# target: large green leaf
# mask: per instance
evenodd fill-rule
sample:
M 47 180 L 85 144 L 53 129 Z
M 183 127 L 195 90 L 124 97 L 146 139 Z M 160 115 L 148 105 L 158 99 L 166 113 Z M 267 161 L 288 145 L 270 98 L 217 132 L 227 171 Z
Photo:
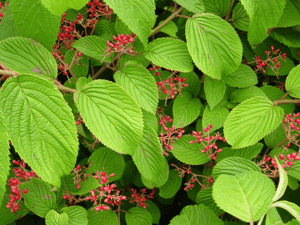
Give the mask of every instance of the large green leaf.
M 176 194 L 179 190 L 181 186 L 182 181 L 182 177 L 178 176 L 180 175 L 178 171 L 174 169 L 172 169 L 169 174 L 169 178 L 166 184 L 159 188 L 159 196 L 163 197 L 163 198 L 167 199 L 171 198 L 176 195 Z
M 129 154 L 133 154 L 142 137 L 143 131 L 143 122 L 142 113 L 139 107 L 132 97 L 122 88 L 116 84 L 106 80 L 96 80 L 86 85 L 79 91 L 75 92 L 74 99 L 76 104 L 86 125 L 99 140 L 108 147 L 118 152 Z
M 187 164 L 196 165 L 200 165 L 204 164 L 210 160 L 210 158 L 205 153 L 201 153 L 201 152 L 204 148 L 203 144 L 195 143 L 189 144 L 189 141 L 193 141 L 197 139 L 196 138 L 189 135 L 183 135 L 179 140 L 172 144 L 173 147 L 172 152 L 175 157 L 176 158 L 180 161 Z
M 169 38 L 158 38 L 148 44 L 145 50 L 145 57 L 156 65 L 169 69 L 184 72 L 191 72 L 193 69 L 192 59 L 189 53 L 187 48 L 186 43 L 181 40 L 177 39 Z
M 79 10 L 83 7 L 88 3 L 88 0 L 63 0 L 65 1 L 57 0 L 41 0 L 42 3 L 48 8 L 51 13 L 55 15 L 60 16 L 68 9 L 72 8 L 73 9 Z
M 196 65 L 202 72 L 211 77 L 217 79 L 221 79 L 221 77 L 232 73 L 237 70 L 241 62 L 242 54 L 242 44 L 234 28 L 224 20 L 214 14 L 208 13 L 201 14 L 196 14 L 186 22 L 186 36 L 188 49 Z
M 19 73 L 43 74 L 52 78 L 57 78 L 57 63 L 52 55 L 45 47 L 33 40 L 28 38 L 17 37 L 15 38 L 10 38 L 0 42 L 0 62 L 6 67 Z
M 118 225 L 118 218 L 117 214 L 110 209 L 97 212 L 96 211 L 95 209 L 91 209 L 95 207 L 93 207 L 88 210 L 88 224 L 91 225 L 97 225 L 101 224 L 106 225 Z
M 2 87 L 0 95 L 0 106 L 3 110 L 4 115 L 9 129 L 9 135 L 16 150 L 22 159 L 42 178 L 46 181 L 58 187 L 60 186 L 60 177 L 68 174 L 74 167 L 78 152 L 78 141 L 74 118 L 72 113 L 62 95 L 52 83 L 39 77 L 32 75 L 20 75 L 16 77 L 9 78 Z
M 54 45 L 56 40 L 60 25 L 61 17 L 53 15 L 50 11 L 44 7 L 40 0 L 12 0 L 10 3 L 12 11 L 13 17 L 19 36 L 31 38 L 45 46 L 51 52 Z
M 148 36 L 151 32 L 151 28 L 155 25 L 155 4 L 154 0 L 130 0 L 126 1 L 120 0 L 106 0 L 106 2 L 113 10 L 117 15 L 129 28 L 131 30 L 139 37 L 145 47 L 148 42 Z
M 25 183 L 21 184 L 20 188 L 23 193 L 24 189 L 28 189 L 28 193 L 26 193 L 23 197 L 25 201 L 26 206 L 32 211 L 39 216 L 43 218 L 45 217 L 50 210 L 58 208 L 57 207 L 56 202 L 56 198 L 55 194 L 52 190 L 51 192 L 52 187 L 51 185 L 44 181 L 38 178 L 32 178 L 30 181 Z
M 6 187 L 5 187 L 7 179 L 8 174 L 9 175 L 10 166 L 10 162 L 9 153 L 10 155 L 9 148 L 10 148 L 9 143 L 9 137 L 7 132 L 8 132 L 5 122 L 2 112 L 1 108 L 0 111 L 0 208 L 3 199 Z
M 154 77 L 152 76 L 146 68 L 140 65 L 128 65 L 120 71 L 118 71 L 114 74 L 114 78 L 117 84 L 121 85 L 136 101 L 142 108 L 154 114 L 155 114 L 158 103 L 158 92 Z
M 70 206 L 68 207 L 63 208 L 59 211 L 62 213 L 66 213 L 67 214 L 69 218 L 68 221 L 68 225 L 75 225 L 79 224 L 82 225 L 86 225 L 88 224 L 87 213 L 86 209 L 81 206 Z
M 225 211 L 238 218 L 246 222 L 256 221 L 262 217 L 268 210 L 272 203 L 272 199 L 275 193 L 275 186 L 271 179 L 270 179 L 265 175 L 255 171 L 249 171 L 249 172 L 236 176 L 226 175 L 224 174 L 219 176 L 213 186 L 213 197 L 219 207 Z
M 224 81 L 225 80 L 219 80 L 213 79 L 210 77 L 206 76 L 205 78 L 204 85 L 204 89 L 206 98 L 211 110 L 213 110 L 216 105 L 221 101 L 225 94 L 226 90 L 226 85 Z
M 86 173 L 92 174 L 96 171 L 105 171 L 108 177 L 111 174 L 115 174 L 115 176 L 107 178 L 109 182 L 111 182 L 120 178 L 121 178 L 125 168 L 125 164 L 124 157 L 121 155 L 105 147 L 102 147 L 97 150 L 90 156 L 88 161 L 89 163 L 93 162 L 86 171 Z
M 175 0 L 175 2 L 176 2 L 191 12 L 196 13 L 201 13 L 205 12 L 205 6 L 203 1 L 195 0 Z
M 66 225 L 70 223 L 68 223 L 68 219 L 69 219 L 67 214 L 65 213 L 60 214 L 54 210 L 52 210 L 48 212 L 46 216 L 45 221 L 47 225 Z
M 278 201 L 274 203 L 273 202 L 272 207 L 277 207 L 282 208 L 286 210 L 298 220 L 299 223 L 300 221 L 300 207 L 294 203 L 286 201 Z
M 267 97 L 258 96 L 247 100 L 242 103 L 234 108 L 230 113 L 225 122 L 224 127 L 224 132 L 226 140 L 233 148 L 240 148 L 249 146 L 254 144 L 277 128 L 280 124 L 283 117 L 284 111 L 281 107 L 275 106 L 273 104 Z
M 285 85 L 286 89 L 289 93 L 289 95 L 296 98 L 300 98 L 300 75 L 299 77 L 300 69 L 300 65 L 299 65 L 292 69 L 286 79 L 286 83 Z
M 285 5 L 285 0 L 275 0 L 271 1 L 267 0 L 241 0 L 241 2 L 245 8 L 250 18 L 250 23 L 248 35 L 248 40 L 251 45 L 256 45 L 262 42 L 268 35 L 268 28 L 272 28 L 276 26 L 279 21 L 284 9 Z
M 281 17 L 279 21 L 276 26 L 277 27 L 288 27 L 298 25 L 300 24 L 300 17 L 299 13 L 296 8 L 291 1 L 287 0 L 285 0 L 286 2 L 286 4 Z
M 157 135 L 154 129 L 145 125 L 143 133 L 143 137 L 140 143 L 132 157 L 133 160 L 138 169 L 142 176 L 150 180 L 156 180 L 161 174 L 168 175 L 168 170 L 166 170 L 167 167 L 163 164 L 167 162 L 165 162 L 162 149 L 161 148 L 161 144 Z
M 151 225 L 152 223 L 152 217 L 150 213 L 146 210 L 141 208 L 135 207 L 131 207 L 127 213 L 126 212 L 125 218 L 127 225 Z
M 195 120 L 196 120 L 200 113 L 200 110 L 202 105 L 199 98 L 193 98 L 191 93 L 186 91 L 182 91 L 180 95 L 177 96 L 174 102 L 173 106 L 173 110 L 174 120 L 173 125 L 177 128 L 185 127 L 191 123 Z

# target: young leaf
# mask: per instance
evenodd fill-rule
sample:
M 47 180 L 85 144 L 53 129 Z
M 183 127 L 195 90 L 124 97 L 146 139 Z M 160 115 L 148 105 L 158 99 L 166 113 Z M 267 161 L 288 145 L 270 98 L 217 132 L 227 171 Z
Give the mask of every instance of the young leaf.
M 213 79 L 210 77 L 206 76 L 205 78 L 204 85 L 204 89 L 207 101 L 209 105 L 211 110 L 213 110 L 216 105 L 221 101 L 225 94 L 226 90 L 226 85 L 224 81 L 225 80 L 219 80 Z
M 92 174 L 96 171 L 105 171 L 108 177 L 111 174 L 115 174 L 115 176 L 111 177 L 108 178 L 108 182 L 113 182 L 111 181 L 117 180 L 121 177 L 123 173 L 125 168 L 125 164 L 124 157 L 121 155 L 105 147 L 101 147 L 103 148 L 100 148 L 92 154 L 89 158 L 88 163 L 92 163 L 86 171 L 87 174 Z
M 180 96 L 179 94 L 174 101 L 173 110 L 174 120 L 173 125 L 177 128 L 185 127 L 191 123 L 195 120 L 196 120 L 200 113 L 200 110 L 202 105 L 199 98 L 193 98 L 190 92 L 184 91 L 182 91 Z
M 141 208 L 135 207 L 131 207 L 127 213 L 126 212 L 125 218 L 127 225 L 151 225 L 152 223 L 152 217 L 150 213 L 146 210 Z
M 3 110 L 4 115 L 10 132 L 9 134 L 13 145 L 20 156 L 35 172 L 39 176 L 51 184 L 60 187 L 60 177 L 68 174 L 74 167 L 78 152 L 78 141 L 74 118 L 71 111 L 62 95 L 52 83 L 40 77 L 32 75 L 20 75 L 13 78 L 9 78 L 2 87 L 0 97 L 0 106 Z
M 188 20 L 186 26 L 186 32 L 187 46 L 195 64 L 205 74 L 215 79 L 221 79 L 221 77 L 232 73 L 237 70 L 241 62 L 242 54 L 242 44 L 235 30 L 225 21 L 216 15 L 209 13 L 205 13 L 201 14 L 197 14 Z M 219 45 L 221 41 L 223 45 Z
M 118 71 L 114 74 L 114 78 L 117 84 L 121 86 L 131 95 L 142 108 L 154 114 L 155 114 L 158 103 L 158 92 L 154 77 L 152 76 L 146 68 L 140 65 L 126 65 L 122 70 Z
M 159 188 L 159 196 L 163 197 L 163 198 L 167 199 L 171 198 L 176 195 L 176 194 L 180 188 L 181 187 L 182 179 L 179 175 L 180 175 L 179 172 L 174 169 L 172 169 L 169 174 L 169 178 L 166 184 Z
M 151 28 L 155 25 L 155 4 L 154 0 L 130 0 L 126 1 L 120 0 L 106 0 L 106 2 L 113 10 L 117 15 L 128 27 L 131 30 L 139 37 L 144 46 L 148 43 L 148 36 L 151 32 Z
M 279 183 L 275 194 L 273 198 L 273 202 L 275 202 L 281 198 L 284 194 L 288 184 L 288 177 L 286 172 L 282 167 L 277 157 L 275 157 L 277 165 L 278 165 L 279 173 Z
M 75 0 L 77 1 L 70 0 L 66 0 L 62 1 L 58 0 L 41 0 L 41 1 L 47 8 L 51 13 L 55 15 L 60 16 L 68 9 L 74 9 L 79 10 L 83 7 L 84 7 L 87 2 L 87 0 Z
M 201 165 L 206 163 L 211 159 L 205 153 L 201 153 L 201 152 L 204 148 L 203 144 L 195 143 L 189 144 L 189 141 L 193 141 L 197 139 L 189 135 L 183 135 L 180 139 L 172 144 L 173 147 L 172 152 L 175 157 L 176 158 L 180 161 L 187 164 L 196 165 Z
M 93 209 L 95 207 L 93 207 L 88 210 L 88 224 L 91 225 L 97 225 L 101 224 L 106 225 L 118 225 L 118 218 L 117 214 L 110 209 L 97 212 L 95 211 L 97 210 Z
M 59 211 L 62 213 L 66 213 L 68 216 L 68 225 L 75 225 L 79 224 L 82 225 L 86 225 L 88 224 L 87 213 L 86 209 L 81 206 L 70 206 L 68 207 L 63 208 Z
M 50 51 L 52 51 L 52 48 L 55 43 L 59 29 L 61 18 L 60 16 L 53 15 L 49 10 L 44 7 L 40 0 L 20 0 L 16 1 L 11 1 L 10 4 L 13 16 L 18 33 L 19 36 L 31 38 L 40 43 L 44 46 Z
M 300 207 L 294 203 L 286 201 L 278 201 L 274 203 L 273 203 L 271 207 L 277 207 L 282 208 L 289 212 L 292 215 L 298 220 L 299 223 L 300 221 Z
M 133 154 L 142 137 L 143 131 L 143 126 L 142 113 L 138 105 L 126 91 L 118 85 L 106 80 L 96 80 L 86 85 L 79 91 L 75 92 L 74 99 L 76 104 L 86 125 L 99 140 L 108 147 L 118 152 L 129 154 Z
M 60 214 L 54 210 L 52 210 L 48 212 L 46 216 L 45 221 L 47 225 L 66 225 L 70 223 L 68 223 L 68 219 L 69 219 L 67 214 L 65 213 Z
M 227 175 L 223 174 L 219 176 L 213 186 L 213 197 L 219 207 L 225 211 L 238 218 L 246 222 L 252 222 L 259 220 L 267 211 L 270 207 L 272 203 L 272 199 L 275 193 L 275 187 L 273 182 L 265 175 L 255 171 L 251 171 L 235 176 Z
M 248 40 L 251 45 L 256 45 L 262 42 L 268 35 L 267 33 L 269 28 L 275 27 L 279 21 L 284 9 L 285 5 L 285 1 L 279 0 L 270 1 L 268 0 L 241 0 L 241 2 L 245 8 L 250 18 L 250 23 L 248 35 Z
M 258 96 L 247 100 L 242 103 L 233 109 L 230 113 L 225 122 L 224 127 L 224 132 L 226 140 L 233 148 L 240 148 L 249 146 L 254 144 L 277 128 L 280 124 L 283 117 L 284 110 L 278 106 L 274 106 L 272 102 L 268 98 L 260 96 Z
M 286 79 L 286 83 L 285 85 L 286 89 L 289 93 L 289 95 L 296 98 L 300 98 L 300 75 L 299 77 L 300 69 L 300 65 L 297 66 L 291 70 L 289 74 Z
M 10 38 L 0 42 L 0 62 L 6 67 L 19 73 L 42 74 L 53 78 L 57 78 L 57 64 L 54 58 L 50 52 L 43 46 L 39 43 L 32 39 L 19 37 Z
M 158 38 L 153 41 L 149 43 L 145 49 L 145 53 L 144 54 L 147 59 L 151 61 L 156 65 L 168 69 L 184 72 L 191 72 L 193 69 L 192 59 L 189 53 L 187 48 L 186 43 L 178 39 L 168 38 Z
M 24 194 L 23 197 L 25 201 L 26 206 L 32 211 L 39 216 L 43 218 L 45 217 L 50 210 L 58 208 L 57 207 L 56 202 L 56 198 L 55 193 L 51 190 L 52 186 L 46 182 L 38 178 L 32 178 L 29 182 L 23 183 L 20 187 L 21 193 L 23 193 L 24 189 L 28 189 L 28 193 Z

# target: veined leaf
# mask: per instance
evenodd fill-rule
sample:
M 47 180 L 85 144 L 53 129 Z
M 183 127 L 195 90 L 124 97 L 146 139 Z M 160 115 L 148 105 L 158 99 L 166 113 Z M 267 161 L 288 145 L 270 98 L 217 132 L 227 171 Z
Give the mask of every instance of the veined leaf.
M 143 122 L 142 113 L 138 105 L 126 91 L 118 85 L 106 80 L 96 80 L 89 83 L 80 90 L 75 93 L 74 98 L 76 104 L 86 125 L 99 140 L 108 147 L 116 151 L 132 155 L 140 142 L 143 132 Z
M 159 208 L 158 207 L 155 203 L 148 199 L 145 203 L 147 205 L 146 210 L 151 214 L 152 218 L 152 223 L 157 224 L 159 224 L 159 221 L 161 217 L 161 213 Z
M 159 188 L 159 196 L 160 196 L 166 199 L 173 198 L 171 197 L 175 196 L 179 189 L 180 189 L 182 181 L 182 177 L 178 176 L 180 175 L 179 172 L 174 169 L 172 169 L 169 174 L 169 178 L 166 184 Z
M 62 213 L 66 213 L 67 214 L 69 218 L 68 221 L 68 225 L 78 225 L 76 224 L 86 225 L 88 224 L 87 213 L 86 209 L 81 206 L 71 206 L 63 208 L 59 211 Z
M 240 88 L 235 90 L 231 95 L 231 103 L 241 103 L 251 98 L 256 96 L 260 96 L 267 97 L 265 93 L 259 88 L 256 86 L 249 86 L 251 87 L 244 88 Z
M 201 14 L 196 14 L 186 22 L 186 32 L 187 46 L 195 64 L 205 74 L 215 79 L 221 79 L 221 77 L 232 73 L 237 70 L 241 62 L 242 54 L 242 44 L 234 28 L 221 18 L 211 13 L 205 13 Z
M 241 3 L 242 2 L 238 2 L 234 8 L 232 12 L 232 19 L 235 27 L 243 31 L 248 31 L 250 23 L 250 19 L 244 7 Z
M 211 108 L 207 105 L 204 110 L 203 114 L 202 123 L 202 127 L 207 127 L 207 126 L 212 124 L 213 126 L 209 132 L 213 132 L 218 129 L 222 127 L 229 113 L 229 110 L 225 107 L 216 107 L 212 110 L 209 109 Z
M 183 7 L 191 12 L 196 13 L 204 13 L 205 11 L 205 6 L 203 1 L 195 0 L 175 0 L 179 5 L 183 6 Z
M 48 212 L 46 216 L 45 221 L 47 225 L 65 225 L 69 224 L 68 221 L 69 218 L 67 214 L 65 213 L 60 214 L 54 210 L 52 210 Z
M 91 225 L 97 225 L 101 224 L 110 225 L 118 225 L 118 218 L 117 214 L 110 209 L 97 212 L 95 211 L 97 210 L 93 209 L 95 207 L 91 207 L 88 211 L 88 224 Z
M 249 172 L 236 176 L 226 175 L 224 174 L 219 176 L 213 186 L 213 197 L 219 207 L 225 211 L 238 218 L 244 221 L 249 222 L 257 221 L 267 212 L 270 207 L 272 203 L 272 199 L 275 193 L 275 186 L 271 179 L 270 179 L 265 175 L 255 171 L 249 171 Z
M 289 93 L 289 95 L 296 98 L 300 98 L 300 79 L 299 75 L 300 71 L 300 65 L 297 66 L 291 70 L 289 74 L 286 79 L 286 83 L 285 85 L 286 89 Z
M 180 73 L 180 78 L 186 78 L 185 84 L 186 83 L 190 86 L 184 87 L 183 86 L 183 91 L 189 91 L 192 95 L 193 97 L 197 97 L 199 93 L 201 88 L 200 81 L 200 80 L 197 74 L 196 74 L 192 71 L 193 72 L 185 73 Z
M 276 26 L 277 27 L 289 27 L 293 26 L 298 25 L 300 24 L 300 17 L 299 13 L 297 9 L 290 0 L 285 0 L 286 2 L 286 4 L 281 17 L 279 21 Z
M 258 96 L 247 100 L 242 103 L 234 108 L 230 113 L 225 122 L 224 127 L 224 132 L 226 140 L 233 148 L 240 148 L 249 146 L 254 144 L 277 128 L 280 124 L 283 117 L 284 111 L 281 107 L 275 106 L 273 104 L 267 97 Z
M 169 21 L 166 25 L 159 30 L 159 31 L 169 35 L 170 36 L 174 38 L 178 38 L 176 34 L 178 31 L 178 29 L 176 25 L 173 21 Z M 160 24 L 165 21 L 162 21 L 158 24 Z
M 41 0 L 41 1 L 48 9 L 51 13 L 55 15 L 60 16 L 68 9 L 74 9 L 79 10 L 86 5 L 88 1 L 86 0 L 75 0 L 77 1 L 71 0 L 63 0 L 65 1 L 57 0 Z
M 74 167 L 78 152 L 78 145 L 77 132 L 75 126 L 75 121 L 72 113 L 62 95 L 52 83 L 42 78 L 32 75 L 20 75 L 13 78 L 9 78 L 4 84 L 0 93 L 0 106 L 3 110 L 4 115 L 10 132 L 9 133 L 12 143 L 20 156 L 42 179 L 60 188 L 60 177 L 68 174 Z
M 151 225 L 152 223 L 152 217 L 150 213 L 145 209 L 143 209 L 139 207 L 133 207 L 129 209 L 128 213 L 126 213 L 125 218 L 127 225 Z
M 178 39 L 168 38 L 158 38 L 153 41 L 149 43 L 145 49 L 145 57 L 156 65 L 169 69 L 184 72 L 191 72 L 193 69 L 192 59 L 189 53 L 187 48 L 186 43 Z
M 205 12 L 213 13 L 214 14 L 220 17 L 225 17 L 225 16 L 228 12 L 230 8 L 230 4 L 231 0 L 202 0 L 205 6 Z
M 0 27 L 1 31 L 0 36 L 0 41 L 4 40 L 11 37 L 15 37 L 19 36 L 18 33 L 17 29 L 16 29 L 14 21 L 12 12 L 11 7 L 12 6 L 8 5 L 5 10 L 4 12 L 4 16 L 2 17 Z
M 85 77 L 88 75 L 89 67 L 89 57 L 83 54 L 78 62 L 80 64 L 76 64 L 76 62 L 72 67 L 72 71 L 76 77 L 77 79 L 81 77 Z M 75 53 L 76 52 L 72 49 L 66 52 L 64 60 L 70 66 L 73 59 Z
M 97 188 L 100 187 L 99 181 L 92 176 L 89 176 L 88 179 L 85 180 L 80 182 L 80 187 L 78 190 L 76 186 L 77 184 L 74 183 L 75 174 L 69 174 L 63 178 L 62 185 L 62 187 L 68 189 L 69 192 L 74 195 L 82 195 L 87 193 L 92 190 Z
M 279 207 L 284 209 L 290 213 L 292 215 L 298 220 L 299 223 L 300 221 L 300 207 L 294 203 L 286 201 L 278 201 L 274 203 L 273 202 L 272 207 Z
M 23 73 L 40 74 L 48 76 L 52 78 L 57 78 L 57 64 L 54 58 L 50 52 L 43 46 L 39 43 L 32 39 L 19 37 L 14 38 L 10 38 L 0 42 L 0 62 L 6 67 L 19 73 Z
M 204 89 L 206 98 L 211 110 L 213 110 L 216 105 L 222 100 L 225 94 L 226 90 L 226 85 L 224 81 L 225 80 L 219 80 L 213 79 L 210 77 L 206 76 L 205 78 L 204 85 Z

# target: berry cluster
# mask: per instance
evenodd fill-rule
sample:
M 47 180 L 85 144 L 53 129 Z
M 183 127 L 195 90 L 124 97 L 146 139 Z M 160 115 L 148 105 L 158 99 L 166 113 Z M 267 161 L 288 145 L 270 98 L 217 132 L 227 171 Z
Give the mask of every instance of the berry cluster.
M 294 114 L 293 118 L 291 113 L 285 116 L 285 119 L 283 121 L 284 124 L 289 126 L 290 128 L 290 129 L 294 130 L 299 131 L 300 121 L 298 118 L 300 115 L 299 111 L 298 113 Z M 286 126 L 285 127 L 286 129 Z
M 170 144 L 174 143 L 174 140 L 176 140 L 180 139 L 185 131 L 183 129 L 185 128 L 181 128 L 175 129 L 175 126 L 169 127 L 171 128 L 167 127 L 167 123 L 172 123 L 173 121 L 173 119 L 169 116 L 165 116 L 161 114 L 159 114 L 159 123 L 162 127 L 162 130 L 160 134 L 160 140 L 162 144 L 163 148 L 163 151 L 165 155 L 168 155 L 167 151 L 170 152 L 173 148 L 174 147 Z M 167 131 L 166 132 L 164 135 L 163 131 Z
M 86 10 L 90 13 L 88 17 L 94 20 L 98 20 L 98 18 L 102 16 L 106 16 L 106 19 L 110 19 L 113 14 L 113 12 L 111 8 L 104 2 L 100 3 L 100 1 L 98 0 L 88 1 L 87 6 L 91 8 L 89 8 Z M 78 21 L 79 23 L 82 18 L 76 18 L 80 21 Z M 92 26 L 92 25 L 93 24 L 89 25 Z M 90 28 L 92 28 L 91 26 Z
M 149 190 L 152 190 L 152 192 L 148 194 L 146 194 L 147 190 L 146 188 L 143 189 L 138 192 L 134 189 L 132 187 L 130 190 L 132 194 L 131 193 L 132 200 L 129 202 L 133 203 L 136 202 L 137 204 L 137 206 L 141 206 L 142 208 L 146 208 L 145 200 L 146 202 L 148 198 L 154 198 L 155 190 L 155 188 Z
M 204 147 L 201 153 L 206 153 L 212 160 L 216 160 L 217 153 L 221 152 L 222 150 L 217 147 L 216 142 L 217 140 L 221 141 L 226 142 L 225 137 L 221 137 L 219 133 L 214 134 L 216 135 L 210 136 L 209 132 L 213 126 L 214 125 L 209 125 L 209 126 L 203 129 L 203 132 L 201 131 L 197 133 L 198 132 L 194 131 L 193 130 L 192 135 L 197 139 L 189 142 L 189 144 L 198 143 L 202 144 Z
M 293 152 L 294 153 L 288 154 L 285 157 L 283 154 L 279 154 L 279 156 L 280 160 L 284 162 L 284 164 L 282 164 L 283 169 L 284 168 L 292 166 L 294 163 L 296 161 L 300 159 L 300 157 L 297 153 Z M 266 156 L 264 160 L 265 164 L 265 168 L 268 170 L 272 170 L 273 169 L 269 167 L 271 166 L 275 168 L 274 169 L 278 170 L 278 166 L 275 158 L 271 158 L 269 155 L 267 158 Z M 285 147 L 289 147 L 289 143 L 288 145 Z M 268 164 L 269 163 L 271 164 Z

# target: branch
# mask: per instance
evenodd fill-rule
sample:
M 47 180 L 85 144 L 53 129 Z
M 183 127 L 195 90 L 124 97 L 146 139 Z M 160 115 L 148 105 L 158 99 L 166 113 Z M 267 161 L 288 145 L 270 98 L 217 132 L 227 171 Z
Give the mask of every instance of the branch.
M 293 103 L 295 104 L 300 103 L 300 99 L 284 99 L 280 100 L 281 99 L 273 101 L 274 106 L 276 106 L 282 104 L 289 104 Z
M 9 76 L 16 76 L 20 73 L 14 72 L 16 71 L 4 70 L 0 70 L 0 74 L 2 75 Z
M 55 84 L 55 85 L 58 89 L 59 90 L 63 92 L 70 93 L 74 94 L 76 91 L 77 90 L 66 87 L 62 85 Z
M 234 0 L 231 0 L 231 3 L 230 8 L 225 18 L 225 21 L 228 21 L 230 14 L 231 13 L 234 2 Z

